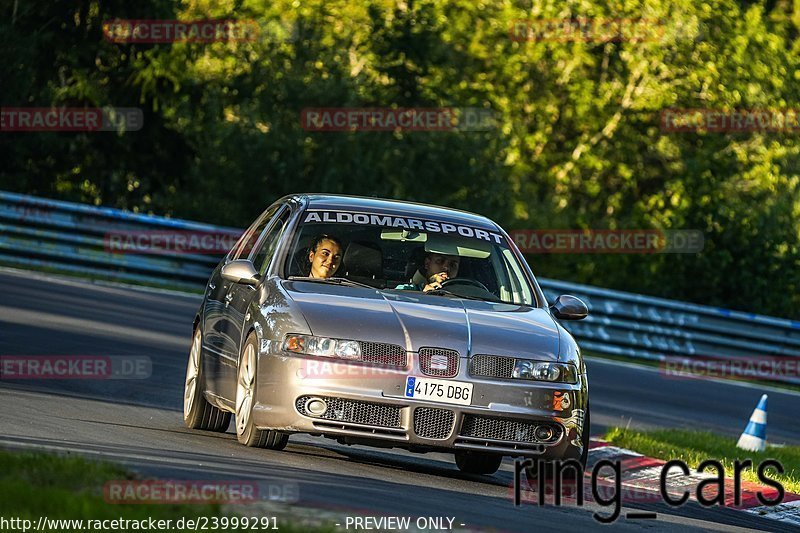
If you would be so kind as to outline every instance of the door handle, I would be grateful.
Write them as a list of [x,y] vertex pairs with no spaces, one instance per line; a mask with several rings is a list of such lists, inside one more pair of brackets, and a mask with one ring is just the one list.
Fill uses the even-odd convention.
[[208,283],[210,284],[208,285],[210,290],[214,290],[216,287],[216,285],[212,283]]
[[231,302],[232,302],[233,298],[233,294],[234,293],[230,292],[225,296],[226,307],[228,307]]

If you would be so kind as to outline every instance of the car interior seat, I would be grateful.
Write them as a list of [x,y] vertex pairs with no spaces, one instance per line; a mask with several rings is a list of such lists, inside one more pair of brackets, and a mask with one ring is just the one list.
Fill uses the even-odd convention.
[[292,256],[289,267],[289,276],[308,276],[309,274],[310,266],[308,261],[309,249],[308,243],[301,245],[298,241],[297,250]]
[[364,241],[352,241],[347,246],[340,269],[344,276],[351,280],[360,282],[380,288],[385,288],[387,282],[383,277],[383,254],[379,245],[372,242]]
[[421,272],[424,267],[424,260],[426,255],[424,246],[419,246],[414,249],[410,255],[405,269],[404,278],[404,282],[407,283],[415,274],[419,269]]

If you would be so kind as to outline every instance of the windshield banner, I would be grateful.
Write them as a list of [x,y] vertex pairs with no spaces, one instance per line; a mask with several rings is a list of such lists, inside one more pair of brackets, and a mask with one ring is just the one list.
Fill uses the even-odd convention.
[[416,230],[429,233],[456,234],[466,237],[479,239],[498,244],[505,244],[505,238],[498,233],[472,227],[441,222],[389,215],[336,211],[322,211],[310,210],[305,213],[304,223],[330,223],[357,224]]

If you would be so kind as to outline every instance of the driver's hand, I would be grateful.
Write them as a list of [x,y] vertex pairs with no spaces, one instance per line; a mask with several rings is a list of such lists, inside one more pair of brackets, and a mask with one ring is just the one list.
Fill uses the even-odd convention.
[[429,282],[423,289],[424,292],[427,292],[435,290],[441,289],[441,284],[448,279],[448,275],[443,272],[441,273],[435,274],[429,278]]

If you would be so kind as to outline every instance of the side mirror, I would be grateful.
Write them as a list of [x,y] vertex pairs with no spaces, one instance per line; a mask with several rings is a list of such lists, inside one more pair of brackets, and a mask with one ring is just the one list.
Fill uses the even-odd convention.
[[584,302],[578,298],[570,295],[559,295],[550,308],[556,318],[564,320],[580,320],[588,317],[588,308]]
[[237,283],[253,286],[258,286],[261,280],[259,275],[251,261],[244,259],[238,259],[230,262],[224,265],[221,270],[221,274],[224,279]]

